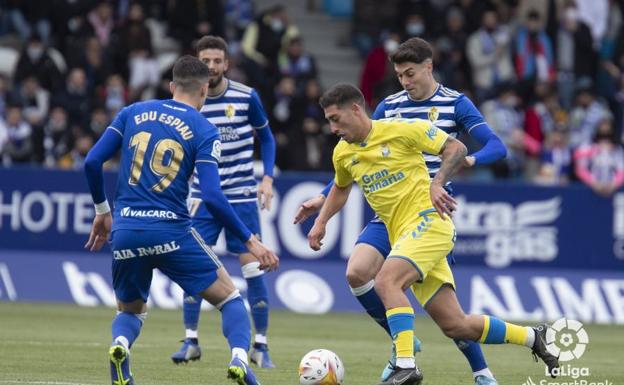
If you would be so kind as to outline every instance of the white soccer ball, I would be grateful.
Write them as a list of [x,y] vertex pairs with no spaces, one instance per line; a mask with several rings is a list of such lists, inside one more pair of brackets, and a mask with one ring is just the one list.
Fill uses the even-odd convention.
[[299,365],[299,381],[301,385],[342,385],[344,378],[344,367],[339,357],[331,351],[324,349],[317,349],[309,352],[303,357]]

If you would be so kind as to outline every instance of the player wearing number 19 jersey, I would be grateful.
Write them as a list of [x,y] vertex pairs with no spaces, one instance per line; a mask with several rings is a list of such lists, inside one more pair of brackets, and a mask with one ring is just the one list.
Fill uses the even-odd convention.
[[[113,285],[120,311],[112,323],[113,342],[109,352],[112,385],[127,385],[133,383],[129,362],[131,346],[138,336],[145,316],[153,269],[157,268],[189,293],[199,294],[222,311],[223,331],[231,347],[232,359],[228,368],[228,377],[240,384],[259,384],[247,363],[247,352],[250,342],[250,324],[243,301],[217,257],[192,227],[186,204],[189,178],[196,167],[201,179],[202,198],[212,213],[222,219],[228,228],[240,238],[260,261],[263,267],[276,268],[277,258],[260,244],[231,208],[219,187],[217,163],[220,157],[220,141],[215,127],[205,120],[196,110],[207,94],[208,72],[203,63],[190,55],[179,59],[174,66],[172,88],[174,98],[170,100],[158,100],[136,103],[125,108],[120,112],[88,155],[84,165],[97,213],[87,246],[96,251],[106,242],[112,224],[111,246],[113,254]],[[102,180],[102,164],[113,156],[121,148],[121,158],[115,202],[112,218],[104,192]]]

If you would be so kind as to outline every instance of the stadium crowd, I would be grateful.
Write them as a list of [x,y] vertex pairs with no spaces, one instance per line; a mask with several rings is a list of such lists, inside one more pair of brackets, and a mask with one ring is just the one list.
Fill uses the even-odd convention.
[[[228,77],[257,88],[268,114],[277,144],[277,166],[284,170],[331,170],[331,152],[336,141],[327,128],[318,101],[322,90],[314,57],[305,50],[304,39],[282,5],[256,11],[251,0],[121,0],[107,1],[85,0],[0,0],[0,158],[3,165],[40,164],[46,167],[80,168],[88,150],[120,108],[139,99],[170,97],[168,86],[173,61],[182,53],[193,53],[193,41],[206,34],[224,36],[232,46]],[[624,152],[622,142],[624,119],[624,0],[386,0],[381,8],[376,0],[354,0],[351,39],[364,61],[360,86],[371,109],[386,96],[401,89],[387,57],[405,39],[416,36],[429,40],[435,47],[434,70],[438,81],[469,96],[510,150],[506,159],[467,177],[520,179],[546,184],[564,184],[577,179],[589,185],[598,193],[607,196],[624,184]]]

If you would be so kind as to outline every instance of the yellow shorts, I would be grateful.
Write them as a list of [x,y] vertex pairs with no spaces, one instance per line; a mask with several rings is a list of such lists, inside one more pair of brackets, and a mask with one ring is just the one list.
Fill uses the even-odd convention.
[[441,287],[448,284],[455,288],[454,278],[446,257],[452,251],[455,241],[455,229],[451,219],[442,220],[436,212],[429,212],[418,217],[419,221],[407,226],[407,230],[403,231],[394,244],[388,258],[401,258],[411,263],[418,271],[421,277],[421,281],[414,283],[411,288],[415,296],[424,308],[432,297],[439,291]]

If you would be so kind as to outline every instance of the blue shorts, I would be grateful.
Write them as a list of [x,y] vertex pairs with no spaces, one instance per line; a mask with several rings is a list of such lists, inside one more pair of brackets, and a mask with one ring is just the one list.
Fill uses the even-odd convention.
[[195,295],[212,285],[217,279],[217,269],[222,266],[218,258],[194,229],[170,231],[120,230],[112,232],[111,247],[113,253],[112,272],[113,286],[117,299],[126,303],[139,299],[147,303],[151,282],[153,269],[157,268],[172,280],[182,287],[185,292]]
[[[192,219],[192,224],[208,245],[215,245],[219,235],[224,227],[223,223],[209,212],[205,204],[200,204],[195,214]],[[260,228],[258,207],[256,201],[252,202],[236,203],[231,204],[234,210],[242,221],[254,235],[260,238]],[[241,240],[235,235],[227,229],[225,231],[227,250],[232,253],[239,254],[249,252],[243,240]]]

